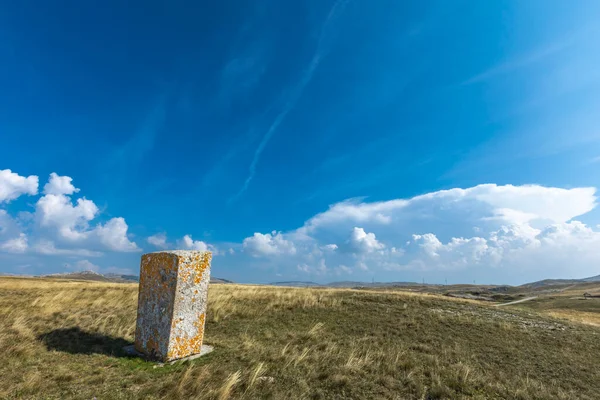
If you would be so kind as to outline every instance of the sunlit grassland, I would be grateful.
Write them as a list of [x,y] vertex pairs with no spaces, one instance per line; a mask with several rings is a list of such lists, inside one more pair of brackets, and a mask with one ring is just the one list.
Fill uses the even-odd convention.
[[[592,326],[600,327],[600,283],[592,283],[568,286],[555,293],[543,294],[536,299],[519,305],[518,308],[525,310],[534,310],[554,317]],[[585,292],[597,297],[588,298],[584,297]]]
[[600,392],[600,328],[554,318],[539,311],[509,308],[497,309],[490,306],[441,296],[400,292],[289,288],[233,285],[211,285],[205,342],[216,347],[214,352],[197,360],[162,366],[124,355],[121,348],[133,341],[136,315],[137,285],[32,279],[0,278],[0,398],[108,399],[117,398],[299,399],[361,398],[432,399],[453,398],[494,399],[597,399]]

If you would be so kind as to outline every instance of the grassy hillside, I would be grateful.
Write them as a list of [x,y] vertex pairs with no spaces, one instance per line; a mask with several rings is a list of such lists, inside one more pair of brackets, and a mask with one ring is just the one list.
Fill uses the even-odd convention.
[[[524,310],[533,310],[548,315],[594,326],[600,328],[600,283],[591,281],[593,282],[587,283],[564,286],[560,289],[549,292],[531,292],[532,295],[540,294],[536,299],[514,306]],[[586,293],[594,297],[584,297]]]
[[159,367],[138,358],[127,358],[120,349],[133,341],[138,285],[34,279],[0,278],[0,398],[110,399],[149,398],[339,399],[346,398],[434,399],[451,398],[488,399],[597,399],[600,392],[600,328],[549,317],[539,311],[529,309],[503,308],[435,295],[379,291],[360,291],[341,289],[258,287],[234,285],[215,285],[210,288],[206,343],[216,346],[214,352],[197,360]]

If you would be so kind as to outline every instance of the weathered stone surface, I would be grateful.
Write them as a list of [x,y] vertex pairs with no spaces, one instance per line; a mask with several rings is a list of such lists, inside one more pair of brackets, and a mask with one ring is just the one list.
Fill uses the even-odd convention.
[[135,340],[135,349],[151,358],[166,362],[201,353],[204,332],[208,287],[210,276],[210,265],[212,254],[208,252],[178,251],[166,251],[144,254],[141,259],[137,322]]

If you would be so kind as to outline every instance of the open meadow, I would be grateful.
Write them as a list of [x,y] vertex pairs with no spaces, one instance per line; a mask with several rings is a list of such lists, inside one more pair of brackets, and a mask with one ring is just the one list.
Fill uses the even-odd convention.
[[[258,399],[363,399],[598,399],[600,395],[600,327],[594,325],[600,301],[570,300],[581,293],[572,293],[559,298],[566,306],[547,304],[548,300],[541,299],[506,307],[432,294],[391,291],[227,285],[210,285],[205,342],[215,347],[214,352],[199,359],[162,366],[123,354],[122,348],[134,340],[138,285],[26,278],[0,278],[0,398],[67,399],[132,399],[143,398]],[[586,310],[564,311],[584,303]]]

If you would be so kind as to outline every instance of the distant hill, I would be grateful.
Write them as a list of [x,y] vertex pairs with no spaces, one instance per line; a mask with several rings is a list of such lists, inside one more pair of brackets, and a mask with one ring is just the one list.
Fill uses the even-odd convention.
[[210,283],[226,284],[230,284],[234,283],[233,281],[221,278],[211,277],[210,279]]
[[[420,287],[422,286],[431,288],[436,287],[443,288],[447,288],[447,285],[435,284],[423,284],[415,282],[406,282],[402,281],[394,282],[372,282],[350,281],[339,281],[322,284],[310,281],[282,281],[270,283],[267,285],[278,286],[305,287],[321,287],[344,288],[382,288],[405,287],[409,286]],[[570,285],[594,282],[600,282],[600,275],[582,279],[546,279],[521,285],[516,287],[535,289],[552,286]],[[493,292],[506,292],[510,291],[512,286],[508,285],[488,285],[484,288]],[[472,285],[465,284],[465,286],[470,287]]]
[[[43,278],[67,279],[78,280],[83,280],[118,283],[139,283],[139,276],[134,275],[118,274],[110,273],[102,274],[92,271],[78,271],[76,272],[50,274],[37,276]],[[226,279],[210,277],[210,283],[227,284],[234,283],[234,282]]]
[[280,282],[273,282],[268,285],[275,286],[306,287],[324,287],[343,288],[366,287],[384,287],[415,286],[420,284],[411,282],[372,282],[350,281],[341,281],[322,284],[310,281],[284,281]]
[[588,282],[599,282],[600,280],[600,275],[596,275],[598,276],[595,276],[583,279],[583,281]]
[[269,284],[269,285],[274,286],[281,286],[300,287],[308,287],[321,286],[323,285],[314,282],[308,281],[285,281],[281,282],[274,282]]
[[520,286],[520,287],[537,288],[543,287],[547,286],[570,285],[593,282],[600,282],[600,275],[595,276],[581,279],[547,279],[529,283]]
[[104,274],[104,277],[108,278],[109,280],[117,282],[124,281],[125,283],[138,282],[139,282],[139,276],[135,275],[118,274],[110,273],[106,273],[108,274]]
[[78,272],[64,273],[59,273],[43,275],[37,277],[44,278],[67,279],[81,280],[85,280],[100,281],[109,282],[110,279],[101,274],[97,273],[93,271],[76,271]]
[[416,286],[421,284],[413,282],[372,282],[350,281],[341,281],[337,282],[332,282],[323,286],[332,287],[346,288],[359,287],[393,287]]

